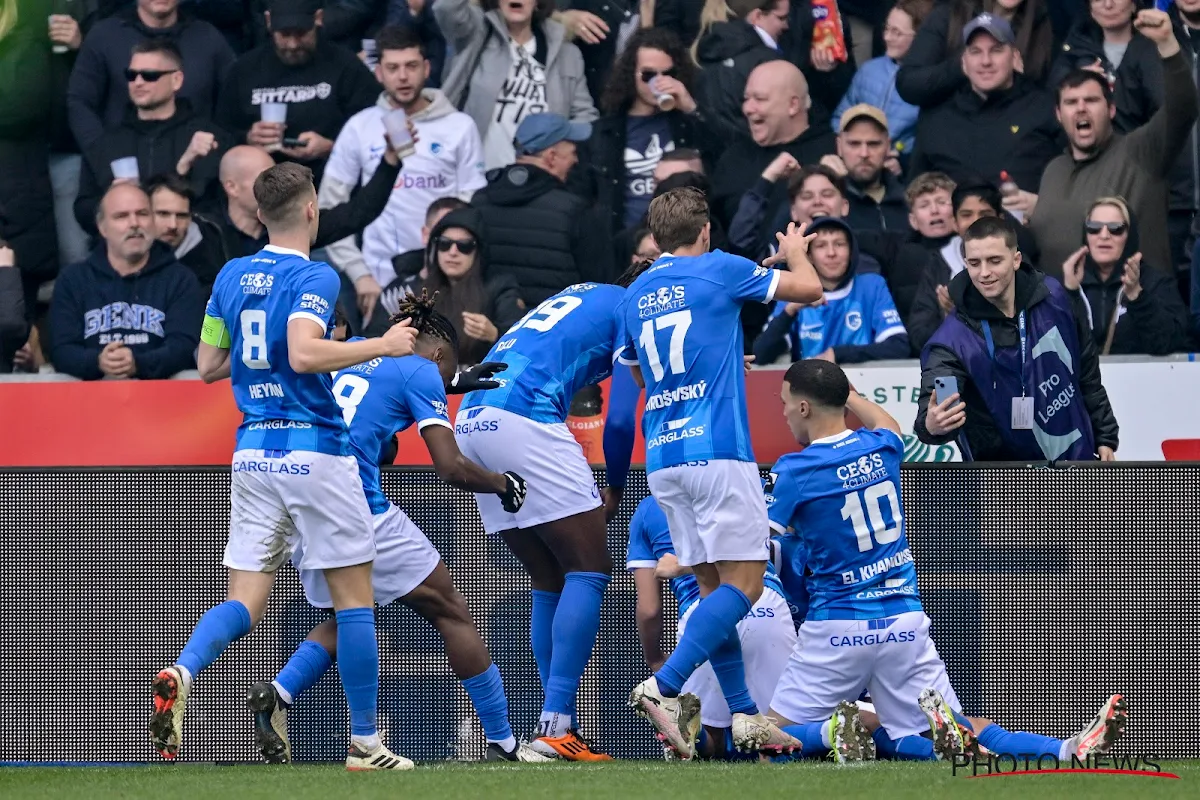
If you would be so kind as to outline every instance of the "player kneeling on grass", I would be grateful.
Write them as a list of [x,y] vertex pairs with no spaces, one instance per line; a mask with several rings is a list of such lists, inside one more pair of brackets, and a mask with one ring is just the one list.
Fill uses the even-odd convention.
[[[517,760],[517,744],[508,720],[508,706],[502,680],[444,563],[428,539],[382,492],[378,456],[388,439],[416,423],[440,477],[455,488],[496,495],[507,512],[516,513],[525,502],[525,482],[513,472],[499,474],[480,467],[461,454],[448,419],[446,382],[455,394],[497,386],[489,376],[505,364],[483,364],[455,374],[457,346],[455,331],[449,320],[433,310],[433,298],[408,296],[391,323],[408,319],[419,332],[413,355],[400,358],[379,358],[341,370],[334,376],[333,395],[341,408],[373,518],[377,554],[372,575],[376,600],[381,607],[399,599],[428,621],[444,639],[450,664],[474,705],[488,741],[485,760]],[[314,628],[273,682],[255,683],[249,690],[249,706],[255,713],[256,740],[263,758],[274,764],[291,760],[286,721],[286,709],[330,668],[336,655],[337,623],[331,619]],[[301,581],[310,604],[323,608],[332,607],[328,586],[320,570],[300,570]]]
[[[970,749],[972,730],[991,752],[1030,752],[1066,756],[1106,750],[1123,730],[1126,712],[1121,695],[1113,695],[1090,726],[1070,741],[1005,731],[989,721],[966,719],[929,633],[930,623],[920,603],[915,569],[906,536],[900,493],[900,465],[904,450],[898,423],[879,407],[852,391],[841,367],[822,361],[800,361],[786,372],[781,394],[787,426],[805,450],[782,457],[771,471],[767,509],[772,530],[786,535],[784,587],[807,574],[808,610],[794,651],[776,690],[770,708],[785,730],[800,740],[807,757],[831,751],[838,762],[874,758],[878,744],[882,754],[912,758],[943,757]],[[853,699],[866,689],[876,709],[878,727],[873,737]],[[866,427],[851,432],[844,423],[847,410],[859,418]],[[932,742],[918,735],[930,730]]]
[[[666,516],[652,495],[641,501],[631,521],[627,554],[627,567],[633,574],[636,590],[636,618],[644,656],[651,671],[657,671],[666,660],[661,648],[662,620],[662,597],[660,581],[668,580],[679,607],[678,637],[682,637],[689,617],[700,598],[700,588],[691,569],[679,564],[672,544]],[[764,580],[764,590],[749,612],[737,625],[745,667],[746,683],[753,700],[758,707],[766,707],[796,641],[795,627],[778,578],[772,565],[768,563]],[[699,736],[697,755],[711,759],[733,758],[736,752],[732,739],[732,716],[711,663],[707,662],[693,672],[683,685],[680,697],[700,702],[700,711],[689,733],[693,741]],[[674,760],[675,750],[664,746],[668,759]]]

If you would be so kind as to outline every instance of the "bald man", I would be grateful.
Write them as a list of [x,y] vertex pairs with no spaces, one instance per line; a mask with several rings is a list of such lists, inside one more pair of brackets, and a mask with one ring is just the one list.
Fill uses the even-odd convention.
[[193,368],[205,297],[192,271],[177,261],[170,247],[156,240],[149,196],[132,182],[111,185],[100,200],[95,222],[102,239],[86,260],[63,269],[57,280],[50,311],[50,354],[56,370],[86,380],[107,378],[131,378],[166,379],[178,372]]

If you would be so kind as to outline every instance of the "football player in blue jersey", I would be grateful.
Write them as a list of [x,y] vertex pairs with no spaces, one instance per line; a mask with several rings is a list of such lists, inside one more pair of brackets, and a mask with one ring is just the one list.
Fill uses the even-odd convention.
[[677,647],[659,670],[632,690],[629,702],[684,760],[694,756],[694,718],[699,709],[678,699],[684,683],[701,664],[710,661],[732,715],[732,737],[737,749],[780,752],[798,745],[763,716],[747,688],[736,626],[762,594],[767,547],[767,519],[760,478],[751,448],[747,415],[740,311],[746,302],[816,302],[822,287],[806,253],[809,238],[793,224],[779,236],[779,250],[769,263],[787,262],[790,271],[780,271],[719,251],[709,252],[710,225],[705,194],[689,187],[666,192],[650,203],[648,226],[664,254],[631,284],[622,307],[626,344],[619,356],[646,390],[643,421],[649,487],[668,518],[671,538],[680,565],[692,568],[702,596]]
[[[636,591],[636,618],[643,652],[651,671],[659,669],[665,660],[662,650],[662,595],[660,581],[668,580],[678,606],[678,635],[682,637],[692,612],[700,598],[699,587],[691,570],[679,564],[672,544],[666,516],[652,495],[640,503],[631,520],[625,567],[633,574]],[[774,566],[768,562],[763,592],[749,612],[737,625],[745,665],[747,685],[755,704],[764,708],[768,706],[776,685],[796,641],[795,626]],[[711,759],[734,757],[730,713],[711,665],[705,663],[685,681],[681,696],[692,695],[700,701],[701,713],[692,724],[699,729],[698,756]],[[670,757],[675,750],[664,747]]]
[[[988,720],[965,718],[929,632],[930,622],[921,605],[900,496],[900,465],[905,451],[898,423],[883,409],[852,391],[842,368],[822,360],[794,362],[785,375],[781,393],[786,423],[804,451],[783,456],[771,470],[768,510],[772,530],[800,537],[785,572],[803,576],[809,604],[796,647],[772,697],[771,712],[786,730],[802,741],[805,756],[832,750],[840,762],[874,757],[880,737],[885,740],[883,751],[910,758],[927,748],[943,753],[961,752],[969,746],[963,732],[977,734],[979,743],[993,753],[1036,753],[1065,757],[1105,751],[1123,731],[1126,713],[1122,695],[1112,695],[1091,725],[1070,740],[1006,731]],[[884,734],[871,737],[854,702],[867,689]],[[858,417],[865,427],[852,432],[844,424],[847,410]],[[931,746],[911,739],[927,731],[934,733]]]
[[[334,377],[333,392],[349,429],[351,444],[373,516],[377,554],[372,575],[376,601],[381,607],[398,599],[428,621],[443,638],[452,671],[460,679],[479,716],[487,741],[486,760],[517,761],[517,745],[509,724],[507,701],[502,681],[475,626],[467,605],[434,547],[410,519],[383,494],[378,455],[393,436],[415,424],[427,446],[436,472],[451,485],[468,491],[495,494],[505,510],[516,514],[525,498],[525,482],[515,473],[498,474],[485,470],[461,455],[448,418],[446,383],[459,393],[498,385],[489,376],[505,364],[482,364],[457,374],[457,337],[451,321],[433,310],[433,299],[410,295],[401,303],[392,324],[408,318],[418,333],[414,355],[400,358],[379,358],[341,370]],[[314,628],[273,682],[255,683],[249,690],[249,705],[255,715],[256,739],[261,755],[271,764],[290,761],[286,711],[301,693],[315,685],[336,658],[337,622],[331,619]],[[300,569],[300,579],[309,603],[320,608],[332,608],[328,584],[320,570]],[[301,564],[305,554],[298,548],[292,559]]]
[[531,310],[495,343],[485,360],[506,362],[507,368],[496,375],[500,387],[469,394],[456,417],[455,432],[464,455],[492,471],[517,471],[530,483],[525,505],[516,514],[503,509],[494,495],[475,495],[484,530],[501,538],[530,575],[532,588],[531,642],[545,694],[537,735],[521,748],[545,757],[581,761],[611,760],[578,735],[575,698],[599,629],[602,596],[610,580],[612,565],[607,545],[605,513],[594,476],[581,448],[565,424],[571,399],[581,388],[603,381],[611,372],[615,348],[620,340],[618,307],[638,267],[631,267],[616,286],[587,283],[568,287]]
[[193,678],[219,656],[231,642],[245,635],[263,615],[276,572],[299,546],[303,548],[302,568],[324,570],[338,623],[338,667],[350,710],[351,742],[346,763],[350,769],[410,769],[413,763],[390,752],[381,742],[377,728],[378,660],[371,579],[375,547],[370,513],[340,410],[331,390],[331,372],[376,358],[411,355],[417,331],[406,323],[391,328],[383,338],[339,343],[328,339],[340,283],[332,267],[308,258],[318,224],[317,198],[309,168],[286,162],[262,172],[255,181],[254,194],[271,243],[256,255],[229,261],[218,276],[207,306],[197,362],[206,383],[232,376],[233,393],[245,420],[238,428],[231,480],[230,534],[223,561],[229,569],[228,600],[202,615],[176,662],[160,671],[153,680],[154,709],[149,726],[152,743],[165,758],[178,754],[187,697]]

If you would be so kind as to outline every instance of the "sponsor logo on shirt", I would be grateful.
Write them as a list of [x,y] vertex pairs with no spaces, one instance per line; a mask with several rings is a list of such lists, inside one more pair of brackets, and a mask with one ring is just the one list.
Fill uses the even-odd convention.
[[242,275],[239,281],[244,294],[249,294],[262,295],[269,294],[273,285],[274,276],[270,274],[259,272],[254,273],[246,273]]
[[666,422],[659,428],[658,435],[646,442],[649,449],[679,441],[704,435],[705,429],[703,425],[685,427],[692,417],[685,417],[678,420],[670,420]]
[[853,331],[858,331],[862,326],[862,315],[860,311],[856,309],[847,312],[845,319],[845,324],[848,330]]
[[873,633],[864,635],[842,636],[836,636],[830,637],[830,645],[834,647],[852,647],[871,646],[885,644],[911,642],[916,640],[916,631],[890,631],[885,634]]
[[275,474],[310,475],[311,468],[309,464],[288,464],[263,460],[265,461],[234,461],[233,472],[253,472]]
[[250,424],[246,429],[250,431],[267,430],[308,429],[312,427],[310,423],[286,420],[267,420],[269,421],[258,422]]
[[291,86],[255,88],[251,90],[251,104],[256,105],[273,102],[290,104],[307,102],[316,99],[324,100],[330,97],[332,93],[332,86],[325,81],[314,85],[303,86],[297,85]]
[[431,403],[438,415],[444,418],[448,418],[448,407],[446,402],[435,400]]
[[853,462],[839,466],[835,471],[839,480],[843,481],[843,487],[848,489],[868,484],[887,475],[881,454],[877,453],[862,456]]
[[423,175],[407,173],[400,173],[392,189],[445,189],[449,187],[449,182],[443,175]]
[[681,402],[701,399],[705,396],[707,385],[706,380],[693,384],[685,385],[672,390],[664,390],[649,397],[645,405],[645,410],[656,410],[668,407],[677,402]]
[[645,318],[683,308],[685,304],[685,286],[674,285],[669,287],[661,287],[655,291],[642,295],[638,301],[639,317]]
[[[115,302],[85,312],[84,317],[85,328],[84,339],[114,330],[127,331],[140,331],[162,337],[164,335],[163,324],[166,315],[164,311],[148,305],[122,302]],[[124,341],[128,343],[135,343],[135,337],[126,335],[121,339],[111,339],[115,341]],[[147,336],[142,342],[149,341]]]
[[496,432],[499,428],[499,420],[480,420],[476,421],[459,422],[454,427],[455,435],[462,435],[474,433],[491,432]]
[[311,293],[305,293],[301,295],[300,310],[309,311],[323,317],[329,313],[329,302],[323,297],[317,294]]

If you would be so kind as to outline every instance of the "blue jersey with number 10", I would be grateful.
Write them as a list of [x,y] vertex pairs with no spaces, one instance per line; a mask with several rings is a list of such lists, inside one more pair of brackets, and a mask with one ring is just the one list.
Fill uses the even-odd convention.
[[237,405],[245,417],[237,433],[238,449],[299,450],[346,456],[350,453],[346,427],[331,391],[332,380],[329,374],[300,374],[293,370],[288,359],[287,326],[292,319],[309,319],[322,327],[328,339],[332,329],[335,303],[341,286],[336,272],[324,262],[313,262],[298,252],[269,245],[256,255],[229,261],[217,276],[205,315],[222,320],[230,336],[231,381]]
[[461,409],[485,406],[501,409],[537,422],[562,423],[566,421],[571,399],[581,388],[600,382],[611,374],[614,353],[620,342],[618,308],[626,290],[613,285],[586,283],[571,286],[540,304],[509,329],[490,350],[485,361],[506,363],[508,368],[494,376],[502,384],[498,388],[469,393]]
[[627,292],[623,312],[626,340],[620,361],[640,367],[647,391],[642,425],[646,446],[647,472],[695,461],[720,459],[753,462],[747,413],[740,309],[746,301],[772,301],[779,278],[778,271],[762,267],[746,259],[717,250],[697,257],[676,257],[667,253],[636,279]]
[[801,537],[807,557],[808,620],[877,619],[922,610],[917,585],[917,576],[906,534],[900,494],[900,465],[905,450],[901,438],[891,431],[860,429],[817,440],[801,452],[784,455],[772,468],[767,503],[771,528],[780,533],[791,530]]

